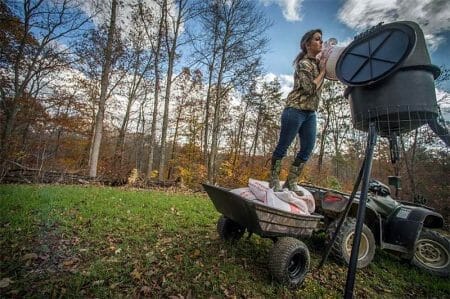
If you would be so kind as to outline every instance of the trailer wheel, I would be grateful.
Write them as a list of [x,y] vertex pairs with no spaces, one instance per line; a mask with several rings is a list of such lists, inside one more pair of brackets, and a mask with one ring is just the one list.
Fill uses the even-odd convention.
[[270,251],[269,262],[269,269],[271,274],[274,279],[290,288],[294,288],[301,284],[305,278],[310,266],[310,257],[308,248],[302,241],[289,237],[282,237],[284,238],[279,238]]
[[[350,260],[353,242],[354,233],[356,225],[356,218],[347,218],[342,225],[341,228],[331,249],[331,253],[338,261],[348,265]],[[357,268],[363,268],[369,265],[374,258],[376,247],[375,239],[370,229],[364,224],[363,225],[358,256]],[[338,224],[338,220],[336,220],[328,227],[328,240],[331,240],[332,236]]]
[[423,228],[418,240],[415,245],[415,251],[414,256],[411,261],[412,264],[432,274],[444,277],[448,277],[450,272],[450,259],[449,255],[450,249],[450,241],[439,233]]
[[245,228],[244,228],[240,225],[234,221],[222,215],[219,219],[217,223],[217,230],[220,237],[222,239],[226,241],[236,241],[240,239],[243,235],[245,231]]

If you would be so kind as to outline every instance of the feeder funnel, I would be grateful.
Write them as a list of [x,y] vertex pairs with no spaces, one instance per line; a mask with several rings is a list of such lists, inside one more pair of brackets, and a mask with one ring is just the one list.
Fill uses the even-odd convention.
[[384,25],[380,24],[361,34],[348,46],[344,49],[332,50],[330,58],[335,51],[339,59],[333,58],[335,66],[335,74],[338,80],[348,86],[345,95],[349,100],[351,108],[353,125],[360,130],[367,131],[371,122],[376,124],[378,134],[385,136],[409,132],[437,117],[438,113],[434,81],[440,74],[439,68],[431,64],[422,30],[416,23],[408,21],[401,21]]

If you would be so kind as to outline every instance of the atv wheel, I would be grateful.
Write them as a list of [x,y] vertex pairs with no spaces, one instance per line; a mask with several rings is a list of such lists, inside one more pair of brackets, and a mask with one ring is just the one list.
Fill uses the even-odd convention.
[[284,238],[279,238],[270,251],[269,262],[269,266],[270,272],[274,279],[290,288],[294,288],[302,283],[309,269],[310,261],[310,257],[308,248],[302,241],[289,237],[282,237]]
[[450,249],[450,241],[439,233],[423,228],[418,240],[415,245],[415,251],[413,259],[410,261],[417,266],[432,274],[444,277],[448,277],[450,272],[450,259],[449,255]]
[[240,225],[234,221],[222,215],[219,219],[217,225],[217,230],[220,237],[222,239],[226,241],[236,241],[240,239],[243,235],[245,231],[245,228],[244,228]]
[[[347,265],[349,264],[351,255],[354,233],[356,225],[356,218],[347,218],[343,223],[331,250],[332,255],[339,261]],[[363,268],[369,265],[374,258],[376,246],[375,240],[372,232],[364,223],[363,226],[360,242],[358,257],[357,268]],[[328,240],[331,240],[332,236],[336,229],[339,220],[335,220],[328,228]]]

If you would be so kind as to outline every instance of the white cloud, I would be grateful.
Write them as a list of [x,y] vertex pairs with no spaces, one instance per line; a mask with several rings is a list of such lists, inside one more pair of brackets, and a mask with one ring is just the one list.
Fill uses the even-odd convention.
[[337,47],[346,47],[353,41],[353,37],[348,37],[348,38],[342,41],[338,41]]
[[286,20],[291,21],[298,21],[302,20],[303,17],[301,13],[302,3],[305,0],[259,0],[266,6],[267,6],[271,4],[275,4],[279,6],[282,10],[283,15]]
[[263,78],[264,81],[267,82],[273,81],[276,77],[278,80],[281,86],[282,98],[286,98],[288,94],[292,89],[294,84],[294,80],[293,75],[289,75],[283,74],[277,75],[273,73],[267,73]]
[[445,32],[450,31],[450,1],[446,0],[399,0],[395,1],[389,0],[368,0],[364,1],[356,0],[346,0],[338,13],[338,17],[343,23],[356,30],[362,31],[381,22],[386,23],[396,21],[410,20],[418,23],[421,27],[431,51],[436,50],[440,44],[445,43],[445,38],[441,35]]

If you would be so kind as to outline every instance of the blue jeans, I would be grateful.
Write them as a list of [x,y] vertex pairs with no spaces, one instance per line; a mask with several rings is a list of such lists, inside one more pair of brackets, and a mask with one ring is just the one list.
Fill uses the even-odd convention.
[[283,158],[286,154],[289,147],[298,133],[300,142],[300,151],[296,154],[296,159],[300,159],[304,161],[307,161],[313,150],[316,138],[316,112],[296,109],[297,108],[287,107],[282,111],[281,122],[281,129],[278,143],[272,156],[277,159]]

